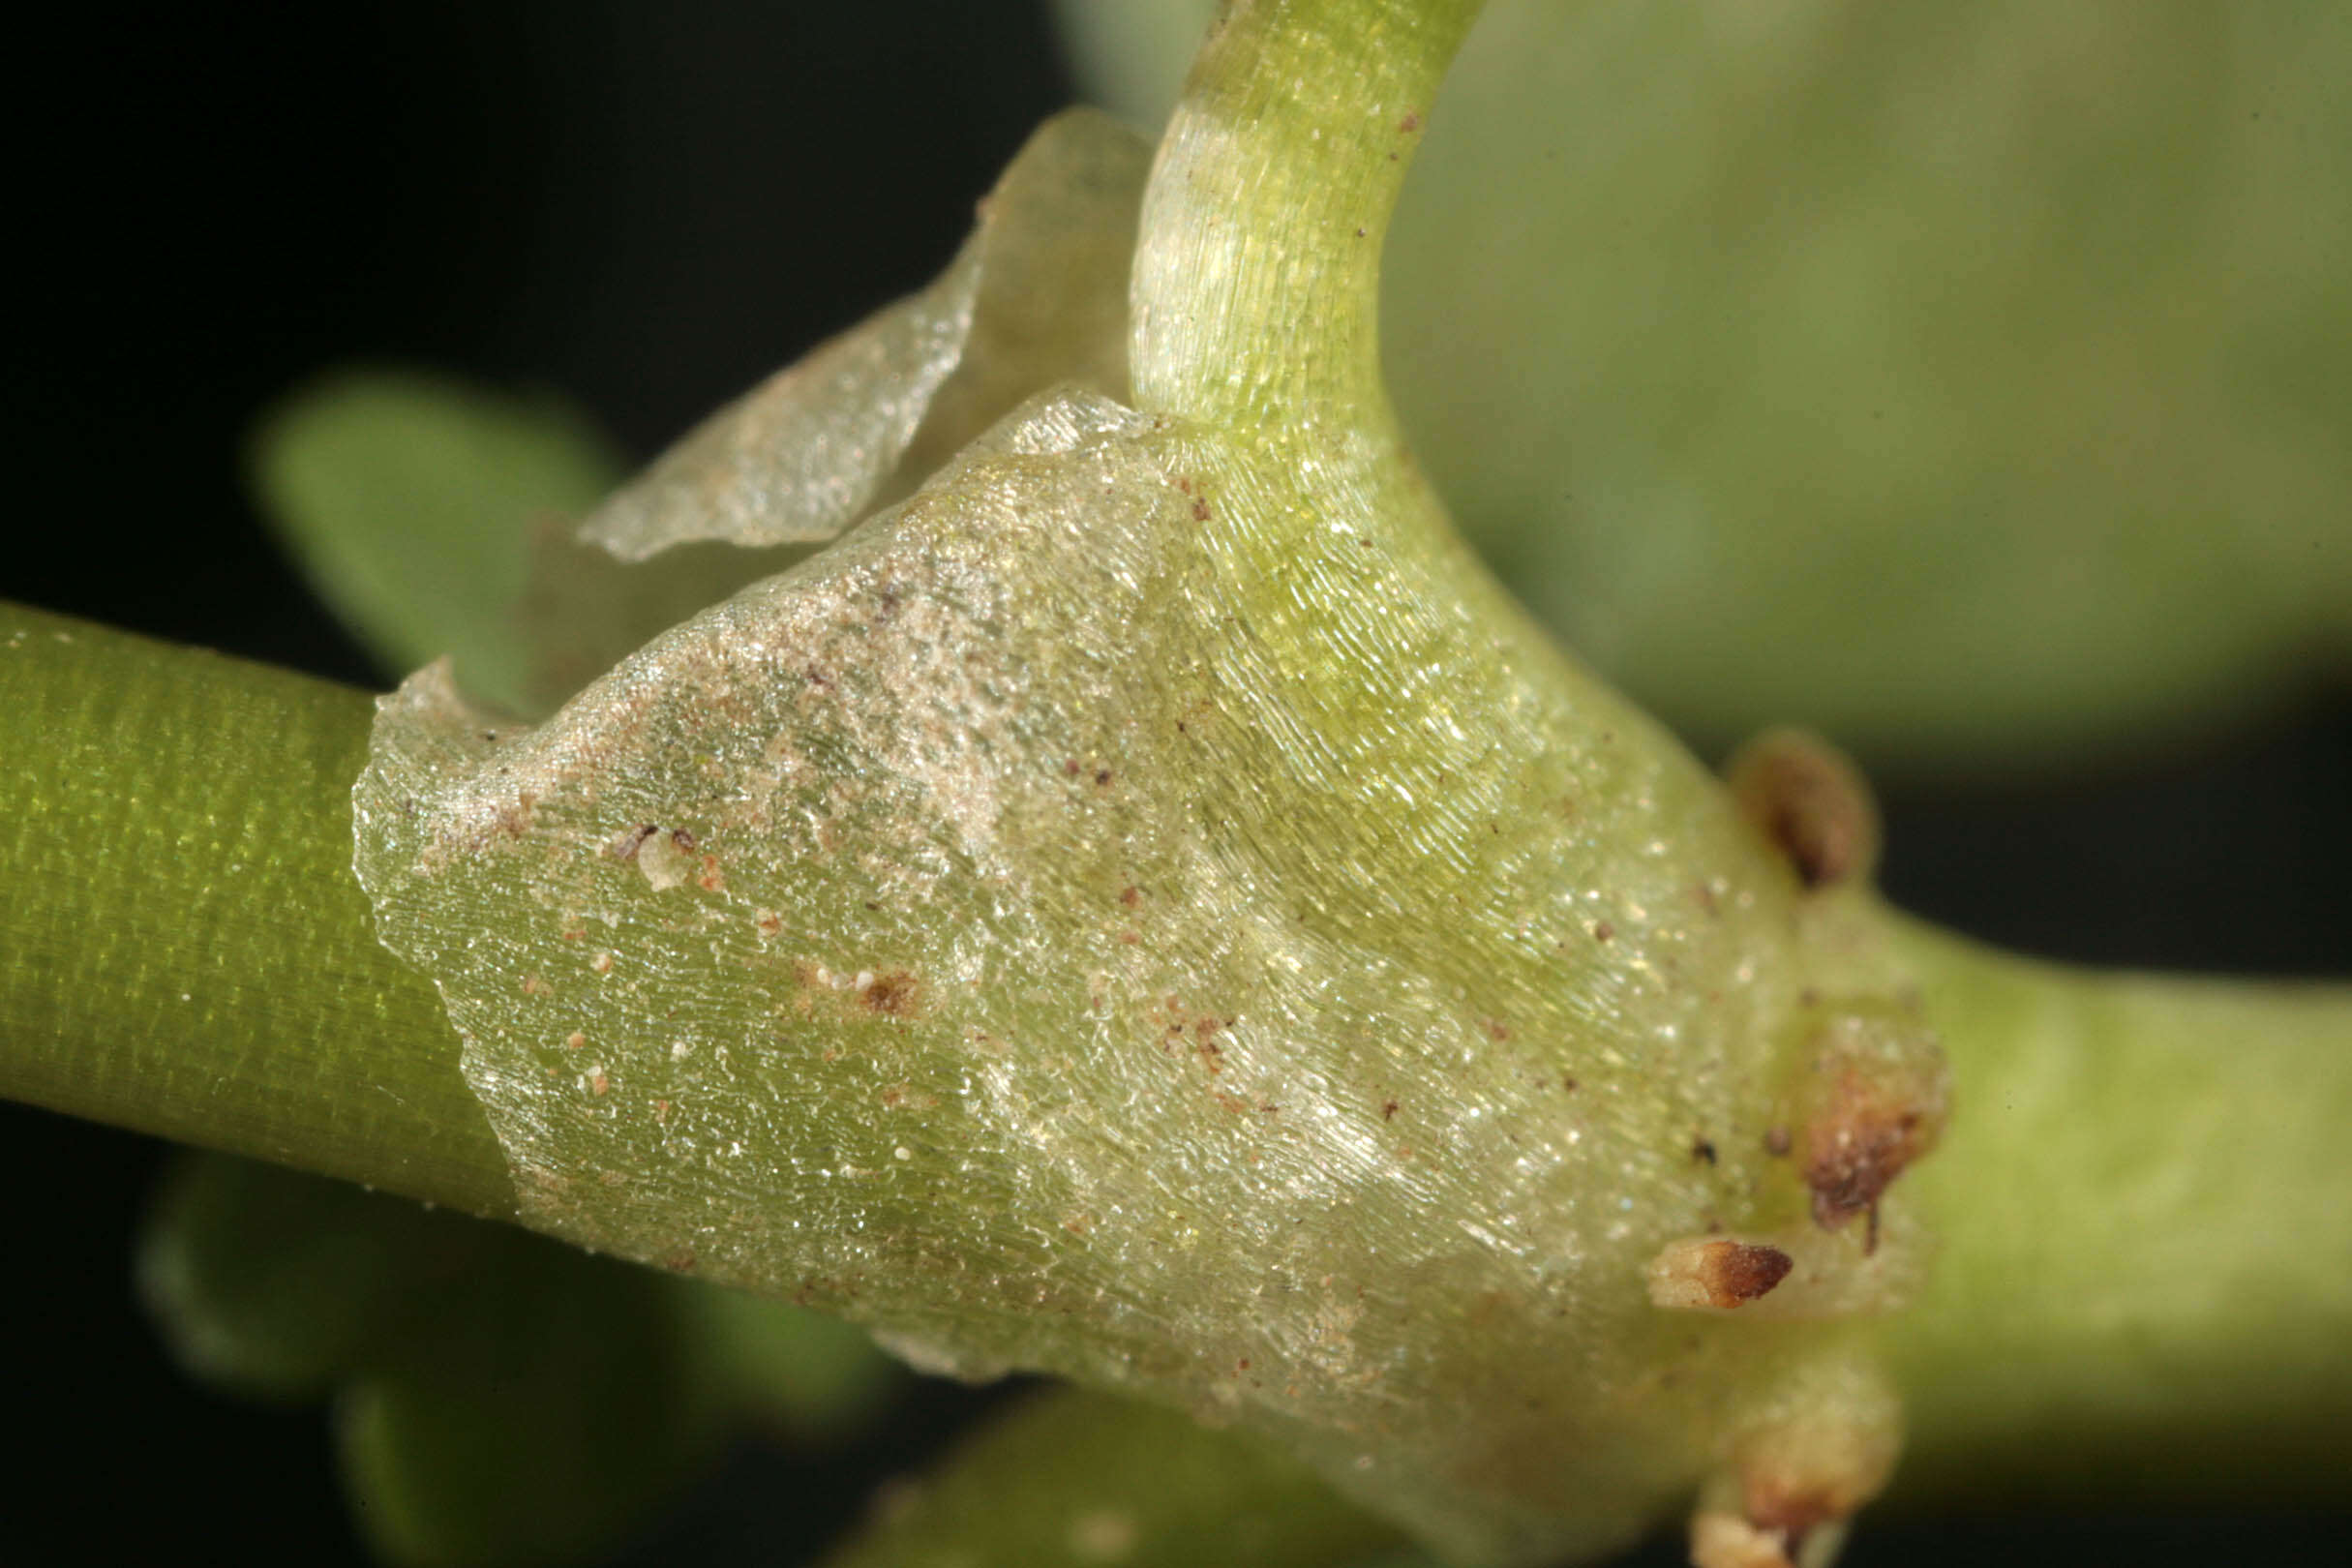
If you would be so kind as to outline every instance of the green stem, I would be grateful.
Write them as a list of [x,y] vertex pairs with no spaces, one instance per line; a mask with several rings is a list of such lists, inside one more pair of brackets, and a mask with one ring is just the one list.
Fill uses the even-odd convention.
[[213,654],[183,650],[20,607],[0,604],[0,865],[8,869],[0,920],[0,1095],[116,1125],[368,1183],[495,1218],[513,1214],[510,1181],[484,1116],[458,1070],[459,1044],[433,986],[379,946],[351,869],[349,787],[365,757],[371,704],[361,693]]
[[1384,409],[1376,335],[1379,247],[1441,77],[1481,7],[1477,0],[1263,0],[1231,8],[1202,50],[1169,127],[1144,202],[1133,281],[1132,374],[1136,398],[1144,408],[1262,428],[1312,422],[1336,409]]
[[2308,1497],[2313,1483],[2340,1482],[2352,1396],[2352,987],[2083,973],[1999,953],[1905,921],[1895,928],[1952,1060],[1959,1098],[1944,1146],[1903,1180],[1942,1242],[1928,1295],[1890,1325],[1890,1340],[1914,1432],[1900,1486],[1919,1500],[2126,1493],[2175,1499],[2201,1492],[2242,1502],[2267,1485]]

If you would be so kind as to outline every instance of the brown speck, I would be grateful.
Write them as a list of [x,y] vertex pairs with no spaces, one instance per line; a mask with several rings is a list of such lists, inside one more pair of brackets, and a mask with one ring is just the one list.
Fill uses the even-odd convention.
[[1572,1074],[1562,1074],[1560,1082],[1564,1092],[1574,1093],[1580,1088],[1579,1080]]
[[674,1272],[683,1273],[691,1270],[695,1266],[696,1258],[694,1252],[681,1251],[668,1254],[662,1260],[662,1266]]
[[1247,1114],[1250,1108],[1247,1101],[1235,1096],[1220,1091],[1213,1090],[1212,1095],[1221,1107],[1234,1114]]
[[658,830],[657,824],[642,823],[625,829],[609,842],[605,850],[606,855],[615,859],[624,861],[633,859],[642,844]]
[[1354,237],[1361,239],[1367,237],[1367,229],[1360,226],[1354,230]]
[[756,921],[757,928],[764,934],[772,935],[780,931],[782,920],[776,913],[764,911],[759,916]]
[[1788,1127],[1776,1125],[1766,1130],[1763,1141],[1766,1154],[1774,1158],[1784,1158],[1790,1153],[1793,1146],[1793,1139]]
[[920,1000],[920,981],[911,972],[901,969],[878,975],[860,994],[860,1001],[869,1011],[886,1016],[904,1017],[914,1014]]
[[1251,1358],[1242,1358],[1237,1361],[1237,1370],[1243,1372],[1249,1371],[1252,1364]]
[[599,975],[609,974],[614,966],[614,955],[609,951],[598,951],[591,960],[589,966],[593,972]]
[[587,1042],[584,1032],[575,1031],[566,1037],[564,1043],[567,1048],[576,1049],[583,1048]]
[[1118,935],[1118,941],[1124,945],[1134,946],[1140,945],[1141,940],[1140,933],[1134,930],[1130,929],[1121,931]]
[[1076,758],[1066,760],[1063,766],[1063,771],[1067,777],[1075,778],[1083,772],[1083,766]]
[[697,848],[697,839],[690,829],[682,827],[672,830],[670,837],[672,844],[680,852],[691,853]]
[[804,678],[810,684],[820,687],[829,687],[832,684],[831,678],[819,666],[812,663],[805,667],[803,674]]
[[1400,1108],[1400,1102],[1393,1099],[1382,1103],[1381,1112],[1384,1121],[1391,1121]]
[[1097,769],[1094,778],[1094,783],[1099,787],[1107,787],[1112,780],[1113,775],[1111,770],[1107,769]]
[[1711,1141],[1704,1137],[1700,1137],[1693,1140],[1690,1151],[1694,1161],[1702,1162],[1711,1167],[1718,1163],[1717,1150]]
[[1125,888],[1119,896],[1121,904],[1131,909],[1136,907],[1141,902],[1141,893],[1137,887],[1131,885]]
[[1399,131],[1403,134],[1413,134],[1421,128],[1421,118],[1417,111],[1407,111],[1399,123]]
[[543,995],[552,993],[552,988],[538,974],[534,973],[527,976],[523,983],[522,989],[526,995]]
[[1604,920],[1596,923],[1592,929],[1592,935],[1597,942],[1606,943],[1612,940],[1615,934],[1613,923]]
[[1880,840],[1879,815],[1866,782],[1851,761],[1820,738],[1796,730],[1773,730],[1743,745],[1726,771],[1739,810],[1787,860],[1805,889],[1816,889],[1868,876],[1876,864]]
[[609,1076],[602,1070],[598,1070],[590,1073],[588,1083],[591,1092],[599,1097],[606,1094],[610,1086]]

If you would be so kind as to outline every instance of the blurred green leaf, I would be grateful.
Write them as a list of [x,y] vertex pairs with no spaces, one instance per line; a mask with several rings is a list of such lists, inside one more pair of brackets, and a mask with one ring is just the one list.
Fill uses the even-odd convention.
[[532,534],[585,516],[622,475],[622,464],[585,419],[556,399],[491,394],[435,375],[402,371],[340,371],[293,395],[261,426],[253,444],[253,470],[265,510],[319,592],[394,675],[450,653],[467,688],[511,712],[531,710],[534,662],[517,613],[529,583]]
[[421,1566],[574,1560],[608,1548],[693,1479],[741,1417],[804,1442],[835,1437],[873,1416],[901,1372],[859,1330],[792,1307],[585,1254],[536,1236],[289,1170],[213,1155],[191,1155],[167,1176],[141,1237],[138,1279],[164,1339],[190,1372],[236,1393],[272,1400],[335,1399],[347,1481],[362,1529],[389,1561]]
[[[1383,286],[1383,349],[1400,416],[1457,517],[1508,581],[1573,647],[1649,708],[1713,747],[1778,721],[1818,727],[1879,767],[2033,767],[2214,724],[2352,666],[2352,10],[2333,5],[2143,0],[1891,7],[1852,0],[1606,8],[1494,0],[1455,66],[1391,238]],[[1062,0],[1083,64],[1123,111],[1155,117],[1174,81],[1131,56],[1165,47],[1115,0]]]
[[1341,1498],[1312,1471],[1255,1434],[1207,1429],[1180,1412],[1093,1392],[1056,1388],[1027,1400],[967,1439],[928,1475],[884,1493],[874,1519],[826,1561],[829,1568],[1078,1568],[1114,1563],[1129,1568],[1354,1568],[1375,1558],[1382,1568],[1418,1568],[1432,1560],[1406,1548],[1399,1533]]

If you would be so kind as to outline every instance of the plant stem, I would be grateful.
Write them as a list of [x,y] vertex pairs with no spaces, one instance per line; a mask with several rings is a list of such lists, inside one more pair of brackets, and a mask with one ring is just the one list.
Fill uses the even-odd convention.
[[1135,310],[1131,361],[1136,398],[1144,408],[1257,427],[1296,425],[1338,407],[1383,410],[1377,343],[1378,249],[1441,77],[1481,7],[1480,0],[1266,0],[1228,12],[1202,50],[1163,142],[1144,204],[1131,295]]
[[2300,1496],[2343,1475],[2343,1437],[2352,1422],[2352,987],[2077,972],[1992,951],[1906,920],[1894,927],[1952,1061],[1959,1098],[1945,1145],[1903,1180],[1942,1244],[1927,1294],[1889,1325],[1888,1337],[1914,1432],[1899,1487],[1911,1497],[1987,1504],[2097,1491],[2173,1501],[2200,1492],[2243,1504],[2266,1487]]
[[129,1128],[350,1179],[498,1219],[514,1213],[504,1161],[458,1068],[459,1044],[432,984],[381,948],[351,868],[350,783],[365,757],[371,703],[358,692],[203,651],[183,650],[17,606],[0,604],[0,861],[8,873],[0,950],[0,1095]]
[[[2340,1130],[2352,1122],[2352,990],[2089,974],[2009,957],[1901,920],[1894,929],[1952,1059],[1963,1097],[1944,1147],[1903,1180],[1944,1245],[1930,1291],[1886,1330],[1913,1415],[1902,1491],[1915,1500],[2130,1493],[2308,1489],[2341,1468],[2336,1436],[2352,1417],[2352,1226]],[[366,746],[367,698],[340,687],[14,607],[0,608],[0,855],[12,869],[0,946],[0,1094],[141,1131],[256,1156],[503,1219],[514,1213],[504,1162],[456,1068],[457,1043],[432,987],[378,947],[350,871],[347,782]]]

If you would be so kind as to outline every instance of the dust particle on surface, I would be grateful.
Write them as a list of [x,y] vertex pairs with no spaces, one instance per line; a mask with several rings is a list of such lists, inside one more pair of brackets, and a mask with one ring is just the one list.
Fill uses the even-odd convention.
[[1383,1101],[1381,1109],[1383,1121],[1392,1121],[1400,1108],[1400,1102],[1394,1100]]
[[606,845],[605,854],[612,859],[622,861],[633,860],[644,841],[659,830],[656,824],[641,823],[624,829]]
[[1712,1167],[1718,1163],[1718,1155],[1715,1145],[1709,1140],[1703,1136],[1694,1139],[1691,1145],[1690,1151],[1693,1161]]

